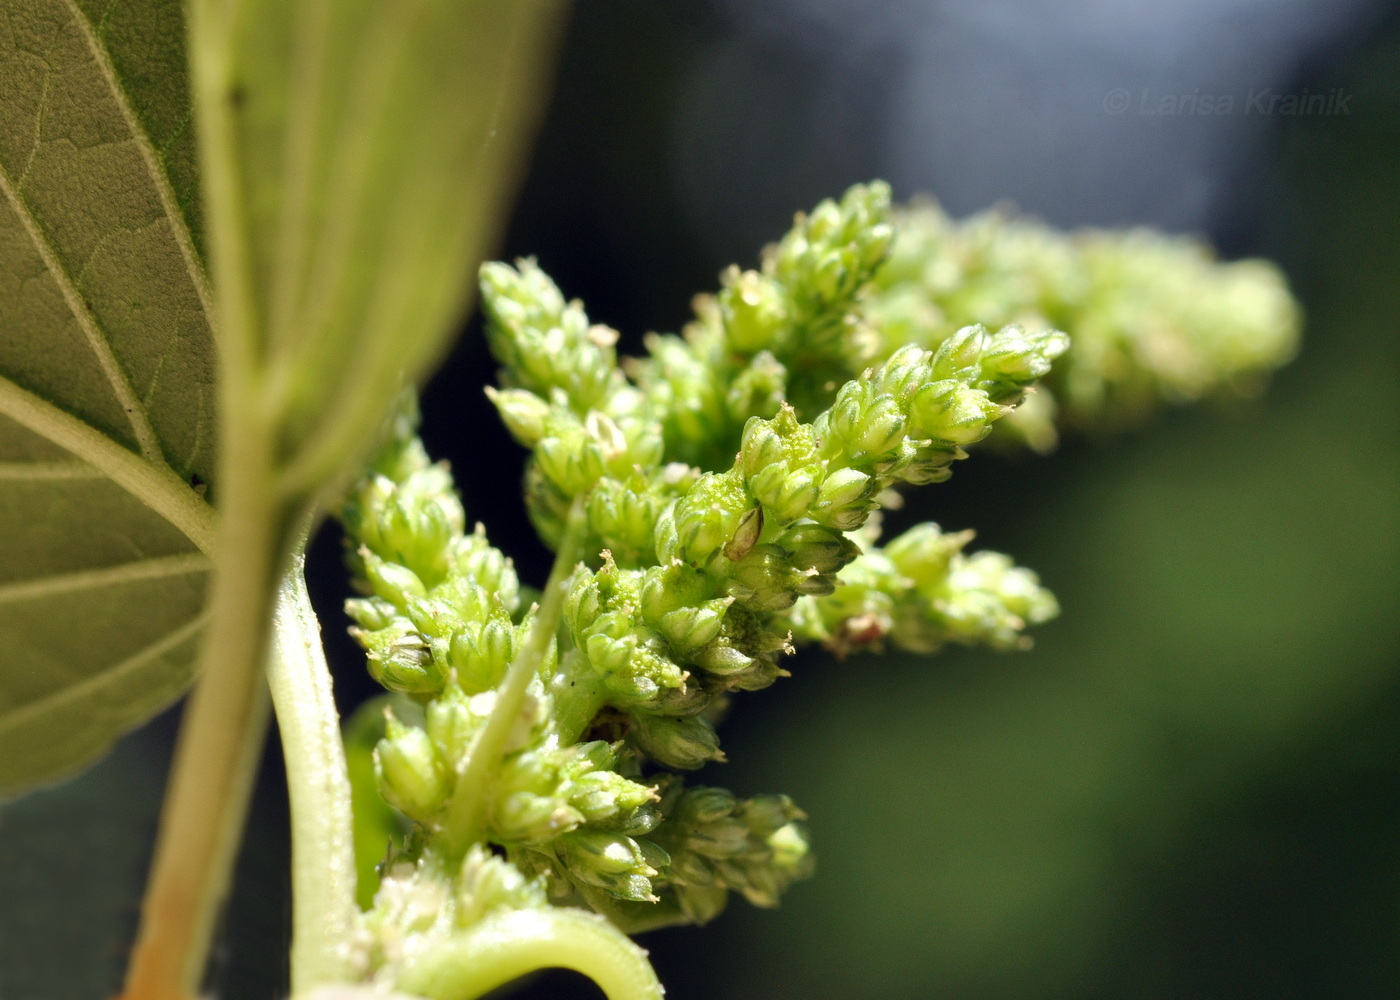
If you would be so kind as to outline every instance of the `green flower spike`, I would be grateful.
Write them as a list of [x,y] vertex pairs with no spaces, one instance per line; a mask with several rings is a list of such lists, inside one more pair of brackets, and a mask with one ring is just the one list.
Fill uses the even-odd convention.
[[446,467],[428,461],[406,410],[341,512],[359,597],[346,604],[375,676],[398,697],[372,759],[381,794],[411,821],[411,834],[389,852],[373,908],[363,917],[361,959],[368,977],[403,990],[463,968],[507,926],[612,943],[600,920],[626,931],[713,919],[734,892],[764,907],[813,870],[801,810],[780,794],[741,799],[723,789],[687,785],[681,774],[724,759],[715,726],[734,694],[773,685],[797,642],[820,642],[840,653],[887,643],[928,652],[949,641],[1021,649],[1024,629],[1054,616],[1054,599],[1026,572],[995,553],[963,554],[968,538],[925,525],[876,548],[877,512],[899,489],[945,480],[953,463],[1014,411],[1070,344],[1062,332],[1010,323],[994,333],[975,322],[924,343],[890,344],[866,310],[894,239],[887,187],[872,183],[816,208],[764,255],[761,270],[727,270],[718,296],[701,298],[684,337],[650,336],[648,357],[617,363],[614,331],[594,323],[532,261],[484,266],[481,278],[489,341],[503,371],[491,397],[512,435],[530,451],[524,483],[530,517],[557,559],[537,605],[523,609],[513,565],[467,522]]
[[958,223],[932,203],[921,203],[892,213],[896,236],[888,263],[878,272],[861,307],[883,357],[909,342],[932,348],[968,323],[1052,326],[1067,331],[1076,343],[1035,401],[1002,426],[1041,452],[1054,447],[1057,424],[1072,429],[1114,428],[1140,422],[1164,404],[1191,402],[1205,397],[1251,395],[1259,391],[1271,370],[1289,361],[1296,349],[1301,314],[1277,268],[1261,259],[1218,264],[1206,246],[1186,237],[1170,237],[1144,230],[1060,233],[1033,221],[993,210]]

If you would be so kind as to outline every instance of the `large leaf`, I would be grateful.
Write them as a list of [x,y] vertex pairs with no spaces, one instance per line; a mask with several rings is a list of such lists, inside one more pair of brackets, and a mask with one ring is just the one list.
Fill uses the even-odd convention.
[[201,495],[211,479],[216,432],[213,347],[196,232],[197,187],[179,2],[113,3],[97,0],[0,0],[0,526],[0,797],[70,772],[102,753],[115,738],[175,698],[190,680],[203,596],[213,514]]
[[[360,457],[402,386],[422,376],[456,327],[474,286],[474,271],[505,219],[506,198],[518,177],[517,162],[539,114],[549,45],[561,0],[344,0],[333,5],[315,0],[195,0],[191,5],[194,88],[201,124],[212,263],[232,389],[245,376],[265,404],[256,421],[273,429],[273,462],[285,465],[283,496],[314,493]],[[231,405],[225,420],[239,420]]]

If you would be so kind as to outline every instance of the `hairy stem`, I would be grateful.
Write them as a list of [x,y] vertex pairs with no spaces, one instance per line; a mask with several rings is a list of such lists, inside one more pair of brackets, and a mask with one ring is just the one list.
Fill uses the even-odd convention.
[[266,654],[273,588],[281,566],[285,534],[266,502],[269,456],[254,435],[226,437],[221,461],[222,481],[231,485],[224,493],[218,535],[218,567],[209,602],[211,618],[203,649],[200,678],[186,706],[157,839],[155,858],[142,909],[142,921],[126,984],[127,1000],[184,1000],[197,994],[219,908],[226,893],[267,722],[267,697],[261,667]]
[[491,792],[491,778],[503,757],[510,733],[517,723],[529,682],[538,675],[551,642],[558,632],[568,582],[580,557],[586,521],[582,495],[573,501],[565,531],[533,622],[523,647],[517,655],[497,691],[496,701],[486,725],[473,744],[457,782],[444,825],[444,836],[452,855],[459,856],[482,837],[485,813]]
[[610,1000],[660,1000],[663,992],[644,951],[602,917],[573,909],[551,907],[508,912],[485,920],[443,944],[409,960],[395,985],[397,989],[434,1000],[473,1000],[525,974],[544,968],[567,968],[593,979]]
[[292,843],[293,939],[291,957],[291,987],[294,995],[318,985],[349,980],[351,969],[345,946],[356,917],[356,876],[349,778],[330,676],[325,659],[319,625],[309,600],[303,576],[303,557],[299,554],[284,578],[276,607],[268,679],[284,752],[290,803]]

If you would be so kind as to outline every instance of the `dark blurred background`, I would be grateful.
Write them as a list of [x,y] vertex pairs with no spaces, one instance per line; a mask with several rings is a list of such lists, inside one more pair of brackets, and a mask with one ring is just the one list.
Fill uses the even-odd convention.
[[[1058,226],[1147,224],[1206,236],[1228,257],[1266,255],[1282,265],[1307,313],[1303,352],[1256,405],[1174,411],[1146,428],[1100,440],[1070,439],[1046,459],[974,454],[948,483],[919,492],[890,527],[931,518],[1039,571],[1064,608],[1024,655],[951,650],[933,658],[800,656],[788,681],[739,700],[721,733],[731,761],[704,774],[742,794],[785,790],[808,810],[820,867],[773,912],[737,903],[710,928],[661,931],[645,938],[671,997],[1040,1000],[1064,998],[1392,998],[1400,988],[1400,617],[1393,612],[1400,567],[1400,5],[1362,0],[1002,0],[975,4],[902,0],[578,0],[562,50],[554,95],[501,254],[531,255],[634,350],[645,330],[677,330],[725,263],[751,264],[798,210],[872,176],[890,179],[899,199],[928,192],[959,216],[1005,200]],[[114,989],[133,921],[174,720],[170,712],[81,779],[0,810],[0,999],[91,1000]],[[534,583],[548,568],[518,499],[520,459],[480,392],[492,369],[475,320],[422,401],[429,449],[454,463],[468,508]],[[261,1000],[285,990],[286,810],[276,747],[269,749],[214,983],[222,997]],[[313,547],[313,580],[344,709],[373,692],[344,627],[337,537],[328,529]],[[584,981],[560,972],[531,983],[533,997],[598,996]],[[1286,117],[1270,97],[1326,93],[1331,114]]]

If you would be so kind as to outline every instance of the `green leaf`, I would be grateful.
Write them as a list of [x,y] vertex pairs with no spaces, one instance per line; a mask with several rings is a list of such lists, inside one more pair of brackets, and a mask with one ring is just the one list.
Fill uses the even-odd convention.
[[0,523],[6,525],[0,556],[0,796],[78,769],[179,694],[191,679],[214,517],[201,492],[213,477],[215,434],[214,354],[198,240],[196,178],[178,2],[111,4],[88,0],[0,0]]
[[396,0],[349,0],[333,5],[307,0],[194,0],[190,21],[196,96],[201,125],[213,266],[229,360],[228,377],[237,383],[246,373],[259,394],[258,420],[271,429],[273,464],[281,464],[281,493],[292,501],[323,491],[327,481],[354,471],[403,386],[424,376],[468,306],[475,266],[498,235],[521,155],[539,114],[548,52],[560,5],[556,0]]

